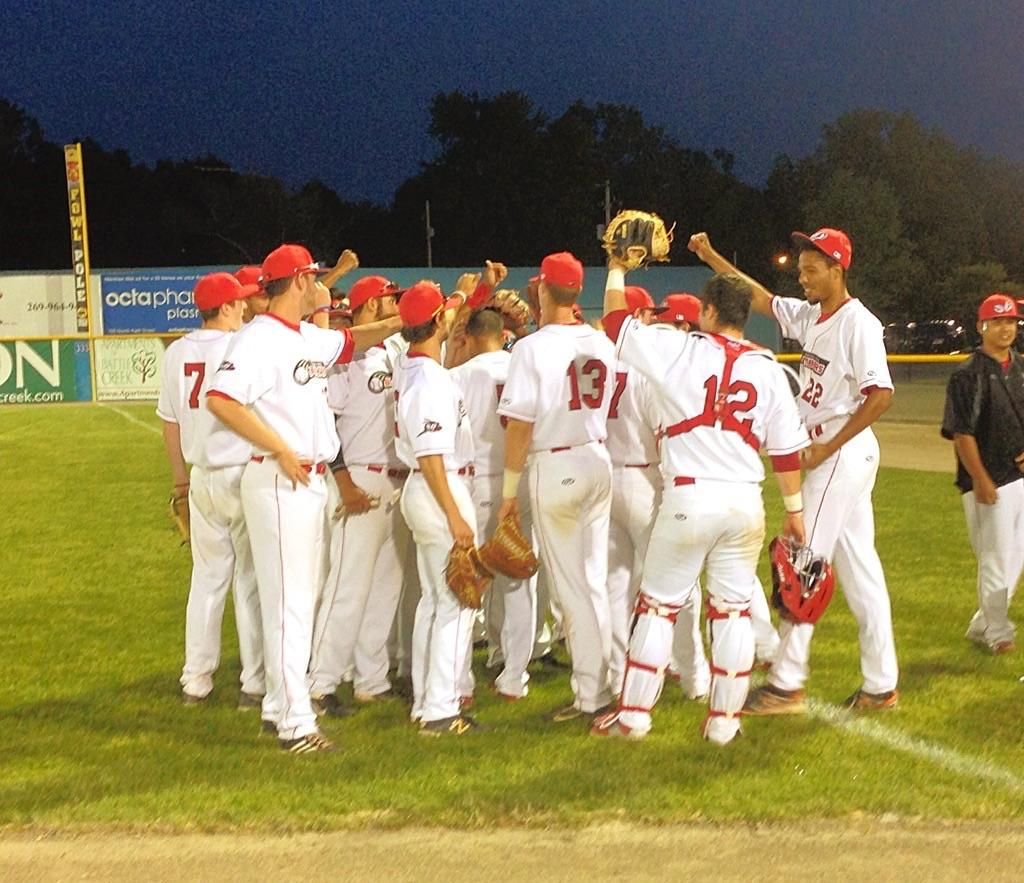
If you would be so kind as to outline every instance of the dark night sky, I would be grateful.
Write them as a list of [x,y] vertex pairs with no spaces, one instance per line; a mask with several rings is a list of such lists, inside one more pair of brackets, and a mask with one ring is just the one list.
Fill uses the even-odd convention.
[[4,0],[0,14],[0,95],[23,106],[55,141],[92,136],[107,149],[124,147],[137,162],[215,153],[236,168],[279,176],[294,186],[316,176],[347,197],[384,201],[436,148],[426,133],[429,100],[437,91],[459,89],[490,95],[513,88],[527,93],[541,110],[556,117],[575,99],[632,104],[688,147],[710,150],[720,145],[736,154],[739,176],[760,185],[779,152],[801,157],[814,149],[822,125],[856,106],[906,110],[965,145],[1024,162],[1024,2],[995,0],[982,4],[950,0],[707,2],[524,2],[506,6],[480,2],[317,2],[269,3]]

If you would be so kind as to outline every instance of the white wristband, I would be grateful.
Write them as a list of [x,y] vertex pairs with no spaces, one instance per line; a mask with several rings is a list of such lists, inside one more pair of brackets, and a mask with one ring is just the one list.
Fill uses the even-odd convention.
[[514,498],[517,496],[522,472],[505,469],[504,471],[502,495],[504,499]]
[[624,271],[620,268],[612,268],[608,270],[605,291],[616,290],[622,291],[625,287],[625,276]]
[[803,507],[802,494],[800,490],[795,493],[783,496],[783,503],[785,510],[788,514],[795,514],[803,511]]

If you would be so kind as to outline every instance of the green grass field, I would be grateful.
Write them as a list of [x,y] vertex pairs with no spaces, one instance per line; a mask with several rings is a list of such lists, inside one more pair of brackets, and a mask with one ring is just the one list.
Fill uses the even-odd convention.
[[[238,666],[233,624],[225,623],[224,660],[209,707],[183,708],[178,695],[189,562],[166,515],[167,471],[151,405],[20,407],[0,410],[0,448],[4,462],[5,552],[0,585],[3,674],[0,695],[0,825],[32,828],[279,831],[421,824],[480,828],[505,825],[580,825],[598,821],[779,820],[895,815],[923,819],[1020,819],[1024,811],[1024,658],[988,656],[960,637],[973,607],[974,570],[957,495],[946,476],[899,470],[883,470],[876,493],[878,545],[889,579],[902,672],[903,705],[895,712],[858,723],[831,708],[860,684],[854,624],[839,595],[819,628],[812,658],[814,713],[805,718],[748,719],[744,738],[722,751],[701,742],[696,731],[704,710],[668,688],[657,710],[653,734],[643,743],[610,743],[588,737],[582,724],[546,725],[541,717],[570,697],[566,675],[535,675],[529,700],[511,707],[489,697],[486,671],[479,667],[478,717],[494,730],[461,740],[425,740],[417,736],[400,705],[361,710],[353,718],[324,725],[342,749],[337,754],[297,758],[279,752],[273,739],[257,736],[258,718],[235,711]],[[769,530],[779,522],[775,494],[769,490]]]

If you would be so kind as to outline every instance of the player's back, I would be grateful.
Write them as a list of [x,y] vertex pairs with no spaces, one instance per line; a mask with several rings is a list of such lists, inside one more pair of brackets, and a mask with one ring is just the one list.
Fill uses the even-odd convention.
[[647,328],[632,320],[620,331],[618,351],[622,360],[645,375],[654,394],[658,410],[663,416],[662,464],[666,479],[684,478],[760,483],[765,476],[760,453],[778,456],[793,454],[810,443],[784,373],[770,352],[745,341],[700,332],[681,335],[672,329]]
[[614,386],[616,361],[613,346],[604,334],[585,324],[547,325],[517,342],[512,352],[508,378],[499,408],[499,414],[533,424],[531,451],[573,447],[605,439],[607,434],[607,418]]
[[606,444],[613,466],[618,467],[657,463],[659,458],[656,433],[661,423],[660,415],[657,414],[649,384],[639,371],[630,371],[626,364],[618,362],[608,416]]
[[461,389],[474,440],[475,460],[474,464],[477,475],[497,475],[502,473],[504,462],[504,426],[506,421],[496,412],[507,380],[511,354],[503,350],[479,354],[462,365],[451,370],[451,376]]
[[197,329],[170,344],[165,353],[157,413],[162,419],[179,424],[182,453],[188,463],[206,468],[243,464],[250,456],[251,447],[248,442],[229,430],[209,412],[206,406],[206,392],[223,359],[234,332],[211,329]]
[[397,466],[399,461],[394,450],[394,401],[392,391],[392,358],[388,348],[381,344],[355,355],[351,363],[336,367],[327,378],[328,404],[336,416],[336,423],[345,461],[349,465],[364,465],[375,464]]

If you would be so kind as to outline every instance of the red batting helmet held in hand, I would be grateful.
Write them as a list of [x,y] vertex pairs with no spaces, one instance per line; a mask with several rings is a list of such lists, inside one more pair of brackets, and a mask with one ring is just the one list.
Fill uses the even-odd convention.
[[823,557],[815,556],[810,548],[799,544],[787,537],[777,537],[771,541],[769,548],[772,569],[773,603],[780,614],[797,623],[816,623],[826,610],[834,592],[835,582],[832,568]]

